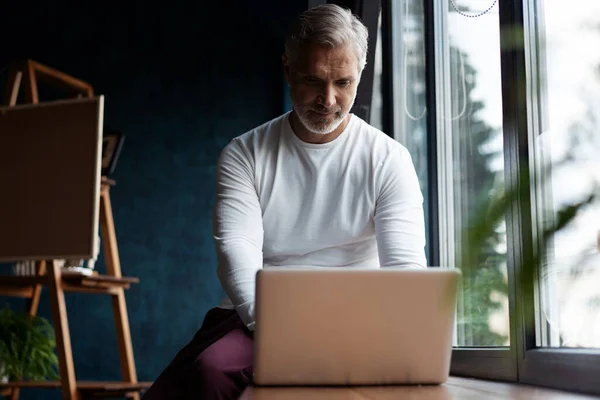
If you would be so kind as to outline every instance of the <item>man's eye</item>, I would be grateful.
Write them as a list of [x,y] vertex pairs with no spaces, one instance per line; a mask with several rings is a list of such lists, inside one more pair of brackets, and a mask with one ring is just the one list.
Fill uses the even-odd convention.
[[341,87],[347,87],[350,83],[350,81],[348,80],[344,80],[340,81],[337,81],[337,85]]
[[312,77],[304,77],[304,79],[303,79],[305,83],[312,84],[316,84],[318,82],[317,79],[316,79]]

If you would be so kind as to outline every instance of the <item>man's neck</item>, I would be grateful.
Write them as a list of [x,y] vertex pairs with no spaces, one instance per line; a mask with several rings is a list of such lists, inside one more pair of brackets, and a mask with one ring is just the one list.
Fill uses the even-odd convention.
[[293,109],[290,115],[290,124],[294,132],[298,138],[305,142],[313,144],[322,144],[330,142],[337,138],[344,130],[350,121],[351,114],[348,114],[336,129],[330,133],[326,134],[317,134],[310,131],[303,125],[295,111]]

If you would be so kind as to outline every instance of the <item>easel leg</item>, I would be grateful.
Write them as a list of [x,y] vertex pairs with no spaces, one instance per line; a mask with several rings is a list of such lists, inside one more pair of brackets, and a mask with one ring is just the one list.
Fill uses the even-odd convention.
[[[27,301],[26,311],[32,316],[38,315],[37,314],[38,309],[42,290],[42,286],[43,285],[39,284],[34,286],[32,297]],[[42,260],[37,264],[36,269],[36,276],[42,276],[46,274],[46,261]]]
[[21,82],[23,77],[23,73],[18,67],[15,62],[9,67],[3,102],[5,106],[15,106],[18,98],[19,90]]
[[81,400],[76,385],[76,381],[68,321],[60,268],[56,260],[52,260],[49,266],[48,277],[49,294],[54,325],[59,363],[60,376],[62,392],[62,396],[64,400]]
[[10,399],[13,400],[18,400],[18,399],[20,392],[20,388],[13,388],[12,390]]
[[[33,316],[37,315],[41,294],[42,289],[42,285],[40,284],[34,286],[32,297],[27,300],[26,311],[29,315]],[[36,276],[43,276],[46,272],[46,262],[47,261],[43,260],[36,264]],[[20,388],[13,388],[11,395],[11,400],[18,400],[20,392]]]
[[[133,353],[130,329],[126,304],[124,289],[121,288],[116,295],[112,295],[113,310],[117,332],[117,336],[119,347],[121,367],[124,381],[133,383],[137,383],[137,377]],[[107,270],[107,274],[112,276],[121,277],[121,270],[111,204],[108,186],[103,186],[101,192],[100,216],[101,228]],[[132,399],[139,400],[139,392],[132,395]]]
[[24,71],[25,75],[24,78],[25,99],[27,103],[35,104],[39,103],[39,99],[37,83],[35,71],[34,66],[31,60],[27,60],[24,65]]
[[[32,69],[27,69],[27,63],[25,66],[13,61],[9,68],[7,81],[3,100],[4,104],[12,107],[16,105],[18,98],[20,86],[23,79],[23,70],[26,69],[28,74],[29,79],[35,79]],[[42,287],[42,285],[35,285],[31,298],[27,302],[26,310],[31,316],[35,316],[38,310]],[[27,90],[31,90],[25,93],[28,100],[37,99],[37,87],[34,82],[26,82]],[[37,275],[43,275],[46,271],[46,262],[42,261],[37,265],[36,272]],[[11,400],[18,400],[20,392],[20,388],[13,388],[10,396]]]

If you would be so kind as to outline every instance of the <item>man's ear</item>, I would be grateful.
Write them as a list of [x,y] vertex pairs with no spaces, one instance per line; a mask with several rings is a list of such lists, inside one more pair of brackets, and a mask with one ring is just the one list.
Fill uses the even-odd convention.
[[285,78],[289,86],[290,82],[290,69],[287,56],[284,53],[282,56],[282,63],[284,71]]

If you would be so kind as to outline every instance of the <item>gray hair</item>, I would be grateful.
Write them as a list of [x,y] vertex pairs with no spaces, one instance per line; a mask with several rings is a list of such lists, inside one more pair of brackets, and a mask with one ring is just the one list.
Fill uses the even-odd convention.
[[287,37],[285,43],[285,55],[291,63],[295,62],[298,49],[303,44],[328,44],[334,48],[350,44],[356,47],[359,65],[359,72],[361,72],[366,64],[366,58],[368,47],[368,31],[364,24],[349,10],[334,4],[321,4],[301,13]]

